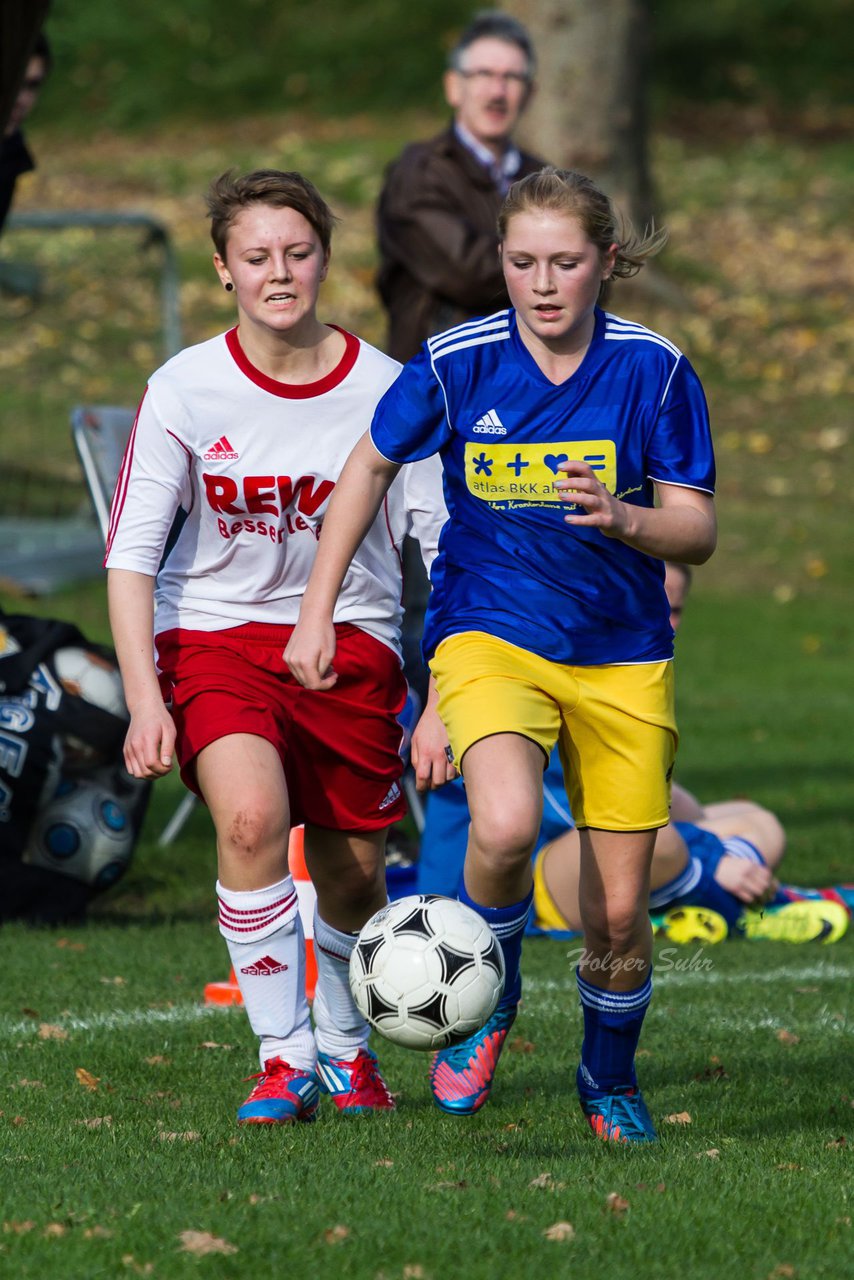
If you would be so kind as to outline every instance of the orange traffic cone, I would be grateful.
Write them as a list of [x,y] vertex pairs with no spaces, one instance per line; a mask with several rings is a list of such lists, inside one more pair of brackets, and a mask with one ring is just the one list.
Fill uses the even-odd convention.
[[[313,938],[313,921],[316,892],[308,874],[304,854],[304,827],[291,828],[288,854],[290,871],[292,875],[297,893],[299,910],[306,942],[306,973],[305,977],[306,995],[309,1000],[314,999],[317,977],[317,969]],[[204,990],[204,1004],[209,1005],[241,1005],[244,1001],[232,966],[228,980],[206,983]]]
[[293,827],[290,833],[289,850],[289,866],[297,892],[299,909],[305,938],[306,954],[306,968],[305,977],[306,995],[309,1001],[314,998],[317,980],[317,968],[313,937],[314,913],[317,895],[307,869],[304,854],[304,826]]

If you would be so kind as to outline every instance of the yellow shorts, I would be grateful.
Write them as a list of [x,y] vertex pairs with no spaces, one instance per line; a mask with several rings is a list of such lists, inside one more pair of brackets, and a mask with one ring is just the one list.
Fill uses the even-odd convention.
[[547,760],[557,740],[571,809],[577,825],[617,831],[652,829],[666,824],[669,817],[670,783],[678,739],[674,713],[673,662],[582,667],[558,664],[485,633],[469,631],[448,637],[438,647],[430,663],[439,693],[439,712],[448,732],[456,761],[464,774],[464,753],[479,740],[498,733],[517,733],[539,744]]
[[558,909],[546,885],[543,870],[543,854],[549,846],[545,845],[537,854],[534,861],[533,876],[533,921],[536,927],[545,931],[566,931],[570,926]]

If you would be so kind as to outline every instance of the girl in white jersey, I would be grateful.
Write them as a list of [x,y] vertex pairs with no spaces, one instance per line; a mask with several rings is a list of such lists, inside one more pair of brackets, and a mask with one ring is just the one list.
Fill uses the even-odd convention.
[[[251,1025],[260,1039],[261,1074],[237,1118],[244,1125],[313,1120],[322,1088],[345,1113],[394,1107],[347,985],[349,957],[360,926],[386,901],[384,847],[386,830],[402,813],[399,713],[406,695],[398,648],[402,539],[414,531],[429,569],[445,514],[438,463],[408,466],[392,486],[344,585],[335,616],[342,675],[336,700],[307,691],[294,680],[282,658],[314,560],[326,505],[349,451],[368,426],[376,403],[398,374],[399,365],[352,335],[317,319],[318,289],[328,273],[333,215],[312,184],[298,174],[265,169],[238,179],[227,173],[213,183],[208,197],[216,274],[237,302],[237,327],[176,356],[152,376],[142,400],[117,484],[106,555],[111,623],[131,716],[124,757],[133,776],[150,779],[168,773],[176,752],[184,782],[207,801],[217,834],[219,920]],[[318,895],[314,934],[318,971],[313,1030],[304,988],[305,947],[287,854],[290,827],[304,822],[306,863]],[[446,755],[447,739],[431,700],[411,744],[419,786],[439,785],[453,772]]]
[[429,1073],[434,1100],[444,1110],[461,1116],[477,1111],[489,1097],[497,1060],[519,1005],[519,949],[532,897],[531,853],[541,820],[543,767],[557,739],[581,844],[580,904],[586,944],[577,977],[585,1021],[578,1084],[582,1109],[595,1134],[613,1142],[648,1142],[656,1137],[635,1078],[634,1054],[651,991],[651,934],[647,906],[655,830],[667,823],[670,775],[676,747],[672,673],[673,636],[663,584],[665,558],[701,564],[715,548],[714,467],[705,401],[697,376],[674,344],[640,325],[603,312],[597,304],[609,277],[633,275],[662,240],[620,231],[609,199],[581,174],[546,169],[512,185],[499,219],[500,258],[512,308],[430,338],[379,405],[370,432],[356,448],[335,495],[319,555],[286,658],[308,689],[334,689],[338,662],[330,615],[349,561],[400,465],[441,452],[450,517],[442,538],[425,625],[425,650],[440,693],[439,707],[466,782],[471,821],[461,896],[491,924],[503,946],[507,976],[504,995],[488,1024],[468,1041],[436,1055]]

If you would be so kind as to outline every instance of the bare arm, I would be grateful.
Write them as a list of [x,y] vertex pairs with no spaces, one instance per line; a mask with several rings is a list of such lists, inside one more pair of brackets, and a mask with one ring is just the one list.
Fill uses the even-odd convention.
[[432,674],[429,681],[427,703],[412,736],[411,759],[416,778],[416,787],[419,792],[435,789],[454,778],[458,772],[451,758],[447,732],[438,712],[438,694]]
[[131,570],[111,569],[108,573],[108,597],[111,628],[121,671],[126,701],[132,716],[124,747],[124,756],[127,770],[136,778],[151,778],[164,775],[171,770],[176,728],[162,700],[155,667],[153,637],[153,608],[154,578]]
[[717,525],[712,495],[691,488],[661,483],[655,485],[660,506],[653,508],[641,507],[621,501],[608,492],[589,465],[579,460],[569,460],[559,466],[568,479],[557,481],[555,486],[566,500],[581,505],[584,514],[571,514],[564,517],[567,524],[599,528],[605,536],[617,539],[651,556],[691,564],[703,564],[714,552],[717,536]]
[[336,601],[351,561],[379,511],[383,498],[401,467],[380,456],[367,432],[356,445],[343,469],[325,515],[315,563],[302,602],[299,620],[284,654],[285,660],[297,680],[305,687],[318,690],[330,689],[338,678],[331,665],[335,651],[335,635],[332,619]]

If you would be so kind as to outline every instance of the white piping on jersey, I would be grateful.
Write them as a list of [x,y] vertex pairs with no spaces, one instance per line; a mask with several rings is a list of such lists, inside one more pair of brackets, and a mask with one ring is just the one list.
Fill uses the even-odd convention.
[[431,350],[442,346],[447,342],[455,342],[466,335],[508,326],[510,312],[508,308],[490,315],[463,322],[428,338],[427,343]]
[[488,321],[473,325],[460,326],[432,339],[428,339],[427,344],[432,360],[465,348],[509,339],[509,312],[503,317],[490,317]]
[[636,322],[628,321],[609,313],[605,313],[605,321],[604,340],[623,340],[634,339],[649,341],[662,346],[673,354],[678,360],[683,354],[678,347],[665,337]]
[[685,870],[672,880],[657,888],[650,891],[649,898],[649,908],[654,909],[668,905],[673,900],[690,892],[698,885],[702,875],[702,865],[695,857],[691,857]]
[[710,489],[694,484],[690,484],[682,483],[649,475],[647,479],[656,484],[663,484],[675,487],[684,488],[714,495],[714,489]]

